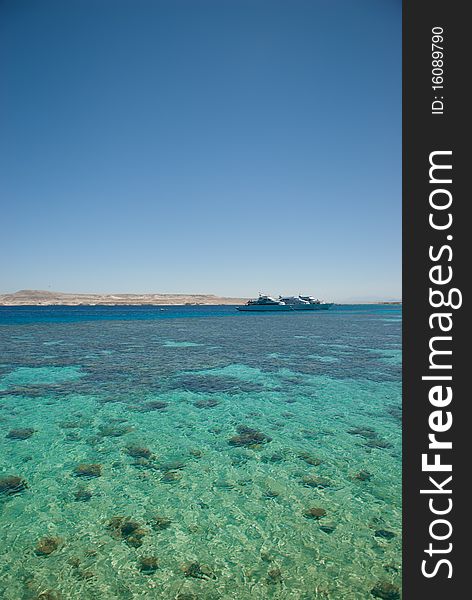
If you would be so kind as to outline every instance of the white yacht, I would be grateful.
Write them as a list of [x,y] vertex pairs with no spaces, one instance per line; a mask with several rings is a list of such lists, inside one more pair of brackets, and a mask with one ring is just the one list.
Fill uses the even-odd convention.
[[258,299],[248,301],[245,305],[236,307],[238,311],[291,311],[306,310],[310,311],[317,310],[327,310],[333,306],[333,303],[326,303],[316,299],[311,296],[281,296],[277,299],[267,295],[260,294]]
[[302,300],[307,301],[310,305],[312,307],[311,310],[327,310],[331,308],[334,304],[335,303],[327,303],[318,299],[316,299],[312,296],[301,296],[300,294],[299,298]]
[[258,299],[253,300],[249,300],[245,305],[236,307],[238,311],[287,311],[292,310],[292,306],[286,305],[282,300],[277,300],[270,296],[260,294]]
[[327,310],[333,306],[333,303],[326,303],[319,300],[311,296],[303,296],[300,295],[296,296],[287,296],[285,297],[279,296],[279,300],[284,302],[287,305],[291,306],[293,310]]

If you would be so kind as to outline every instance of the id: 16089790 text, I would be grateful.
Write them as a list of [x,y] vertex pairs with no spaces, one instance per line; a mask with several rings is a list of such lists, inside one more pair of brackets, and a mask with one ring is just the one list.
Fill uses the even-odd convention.
[[432,56],[431,62],[432,68],[432,88],[434,96],[432,103],[432,115],[442,115],[444,112],[444,95],[439,95],[444,90],[444,48],[443,44],[444,40],[442,27],[433,27],[432,30],[431,46]]

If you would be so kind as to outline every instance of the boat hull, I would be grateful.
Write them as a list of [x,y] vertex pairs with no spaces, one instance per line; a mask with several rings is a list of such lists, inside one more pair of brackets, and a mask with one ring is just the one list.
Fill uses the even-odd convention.
[[320,303],[320,304],[298,305],[292,305],[293,310],[311,311],[316,310],[314,311],[323,310],[329,310],[333,305],[333,303]]
[[289,311],[293,310],[291,306],[283,305],[245,305],[236,307],[238,311],[249,312],[272,312]]
[[269,312],[292,311],[312,311],[327,310],[333,306],[333,303],[327,303],[323,304],[297,305],[245,305],[236,307],[237,311],[248,312]]

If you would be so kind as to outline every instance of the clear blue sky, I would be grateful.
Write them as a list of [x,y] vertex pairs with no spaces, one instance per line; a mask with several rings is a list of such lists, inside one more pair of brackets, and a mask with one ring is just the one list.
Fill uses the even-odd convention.
[[260,290],[272,293],[311,293],[335,300],[400,298],[401,289],[401,0],[0,0],[0,178],[1,182],[0,293],[28,288],[65,291],[128,292],[204,292],[228,295],[254,295]]

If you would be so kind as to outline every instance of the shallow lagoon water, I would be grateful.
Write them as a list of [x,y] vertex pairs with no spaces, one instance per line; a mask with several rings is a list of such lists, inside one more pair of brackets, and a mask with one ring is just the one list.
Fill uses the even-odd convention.
[[[0,587],[6,599],[54,598],[73,599],[195,598],[202,599],[332,599],[367,600],[379,582],[401,584],[401,307],[361,306],[332,308],[328,313],[240,315],[230,307],[147,308],[29,308],[0,310],[0,477],[19,475],[29,487],[0,495],[1,556]],[[139,536],[128,535],[124,527],[109,526],[113,517],[128,517],[139,524]],[[74,471],[80,463],[101,465],[100,477],[79,477]],[[43,537],[57,538],[57,547],[49,554],[37,555],[37,544]],[[12,430],[35,430],[25,440],[7,437]],[[306,516],[311,507],[326,511],[313,519]]]

